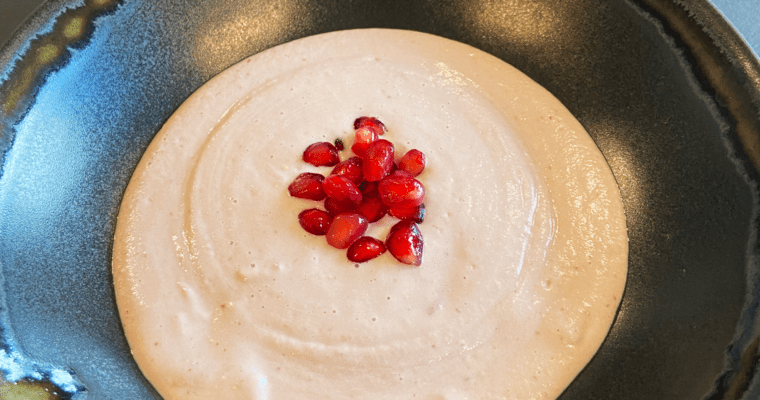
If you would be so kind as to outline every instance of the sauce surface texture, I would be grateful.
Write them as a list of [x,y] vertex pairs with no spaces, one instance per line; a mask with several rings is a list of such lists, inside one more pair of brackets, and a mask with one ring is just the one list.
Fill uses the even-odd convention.
[[[516,69],[490,55],[460,43],[422,33],[378,29],[336,32],[300,39],[252,56],[218,75],[189,98],[159,132],[139,164],[125,194],[117,224],[113,260],[116,299],[126,335],[140,369],[165,399],[552,399],[557,397],[594,355],[611,326],[625,286],[628,244],[622,204],[615,180],[599,150],[577,120],[551,94]],[[427,169],[418,177],[426,187],[426,220],[420,226],[425,242],[423,262],[419,267],[402,266],[387,253],[357,267],[344,254],[299,227],[297,213],[320,204],[288,196],[287,187],[300,172],[329,173],[330,167],[314,168],[299,159],[308,144],[341,138],[351,147],[354,118],[365,115],[378,117],[388,128],[385,138],[396,144],[398,156],[415,147],[427,155]],[[367,234],[383,240],[395,219],[387,217]]]

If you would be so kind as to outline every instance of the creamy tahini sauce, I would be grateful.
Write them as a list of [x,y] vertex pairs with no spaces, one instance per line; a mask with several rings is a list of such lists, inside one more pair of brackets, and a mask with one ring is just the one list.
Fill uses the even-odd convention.
[[[550,399],[558,396],[596,352],[612,323],[624,287],[627,269],[627,240],[623,210],[615,181],[604,159],[583,128],[552,95],[511,66],[474,48],[438,37],[409,31],[359,30],[313,36],[270,49],[233,66],[202,87],[178,109],[151,144],[129,184],[118,220],[113,265],[118,307],[134,357],[148,379],[165,399]],[[330,172],[329,168],[318,169],[300,161],[302,151],[312,142],[341,138],[351,145],[353,119],[363,115],[378,116],[389,129],[385,137],[397,145],[397,155],[415,147],[426,154],[429,166],[419,178],[426,187],[427,216],[421,228],[426,243],[421,267],[402,266],[389,253],[357,267],[339,251],[299,227],[297,213],[318,203],[289,197],[286,186],[302,171]],[[368,234],[383,240],[394,219],[388,217]]]

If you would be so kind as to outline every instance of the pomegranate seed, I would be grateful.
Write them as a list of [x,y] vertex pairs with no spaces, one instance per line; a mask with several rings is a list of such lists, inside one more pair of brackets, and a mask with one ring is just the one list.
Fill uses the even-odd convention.
[[347,255],[348,259],[353,262],[360,263],[368,261],[377,257],[385,252],[386,248],[383,242],[377,239],[367,236],[363,236],[358,239],[348,248]]
[[368,222],[366,218],[359,214],[355,213],[347,213],[336,216],[333,220],[326,234],[326,239],[329,245],[341,249],[346,249],[355,241],[364,234],[368,227]]
[[363,160],[363,171],[365,179],[371,182],[380,180],[389,174],[393,166],[394,158],[394,147],[392,143],[384,139],[380,139],[370,144],[367,149],[366,154]]
[[389,208],[388,213],[392,216],[402,220],[411,220],[417,223],[421,223],[424,221],[425,213],[425,205],[421,204],[420,206],[407,208],[401,207],[393,207]]
[[414,177],[418,176],[425,168],[426,160],[424,153],[416,149],[412,149],[407,152],[400,160],[398,164],[399,169],[408,173]]
[[375,131],[379,135],[383,135],[386,130],[385,125],[381,121],[374,117],[368,117],[365,116],[357,118],[354,122],[354,129],[357,130],[363,127],[367,127]]
[[334,167],[330,175],[340,175],[344,176],[353,182],[354,184],[359,185],[363,180],[362,163],[362,159],[358,157],[353,157],[341,162]]
[[424,200],[425,190],[421,182],[401,171],[397,171],[380,181],[378,185],[378,190],[380,197],[385,204],[392,208],[400,207],[401,208],[407,208],[416,207],[422,204]]
[[374,130],[364,127],[366,128],[359,128],[355,133],[355,139],[353,144],[351,148],[356,155],[360,157],[364,157],[367,149],[370,144],[378,140],[378,134]]
[[289,194],[294,197],[319,201],[326,197],[322,183],[325,178],[319,174],[306,172],[308,173],[300,173],[293,182],[288,187]]
[[354,183],[344,176],[338,175],[331,175],[324,179],[322,186],[325,193],[328,197],[332,198],[341,203],[353,203],[356,207],[362,202],[362,194]]
[[405,220],[397,223],[391,229],[385,243],[388,250],[397,260],[405,264],[413,265],[417,266],[421,265],[423,249],[423,238],[418,226],[414,221]]
[[328,142],[318,142],[307,147],[303,154],[302,159],[306,162],[315,166],[333,166],[339,163],[338,149],[334,145]]
[[312,234],[320,236],[326,234],[334,218],[326,212],[315,208],[302,211],[298,216],[299,222],[303,229]]
[[343,151],[345,148],[344,143],[341,138],[336,138],[334,142],[334,145],[338,151]]
[[388,212],[388,206],[384,204],[380,198],[375,196],[365,196],[361,204],[356,208],[356,212],[360,213],[362,215],[367,218],[370,223],[376,222],[384,217]]
[[350,202],[342,202],[338,201],[330,197],[325,198],[324,206],[328,213],[334,216],[345,213],[355,211],[357,206]]

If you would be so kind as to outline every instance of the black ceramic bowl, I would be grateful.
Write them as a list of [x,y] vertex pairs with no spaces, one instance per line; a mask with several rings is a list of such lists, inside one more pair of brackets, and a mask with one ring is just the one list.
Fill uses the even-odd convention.
[[652,0],[608,0],[314,1],[278,0],[213,2],[209,1],[86,0],[48,2],[0,50],[0,255],[2,344],[0,367],[11,378],[54,379],[76,399],[159,399],[132,359],[120,325],[111,283],[110,256],[116,215],[128,178],[152,137],[180,103],[209,78],[246,56],[294,39],[328,31],[368,27],[400,28],[427,32],[471,44],[514,65],[556,95],[584,125],[608,161],[621,189],[631,241],[628,282],[616,322],[599,352],[560,399],[760,399],[760,379],[754,379],[758,357],[757,185],[760,162],[760,65],[732,29],[706,1]]

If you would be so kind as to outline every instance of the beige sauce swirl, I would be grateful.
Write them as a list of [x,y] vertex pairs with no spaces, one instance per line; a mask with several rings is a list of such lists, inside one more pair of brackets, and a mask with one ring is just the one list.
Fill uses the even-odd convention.
[[[472,47],[423,33],[390,30],[356,30],[319,35],[291,42],[255,55],[223,72],[193,94],[174,114],[152,142],[128,186],[118,219],[113,265],[117,302],[127,337],[140,369],[165,399],[552,399],[559,395],[595,353],[609,330],[624,288],[627,269],[627,237],[622,205],[614,178],[598,149],[579,123],[552,95],[514,68]],[[419,178],[426,187],[425,253],[421,267],[402,266],[388,254],[357,267],[339,251],[299,228],[297,213],[318,203],[288,197],[287,186],[300,171],[329,173],[329,168],[317,169],[299,161],[303,149],[313,142],[340,138],[351,144],[353,119],[363,115],[378,116],[389,129],[386,137],[397,145],[397,155],[415,147],[426,154],[429,166]],[[368,234],[383,240],[392,222],[389,216]]]

